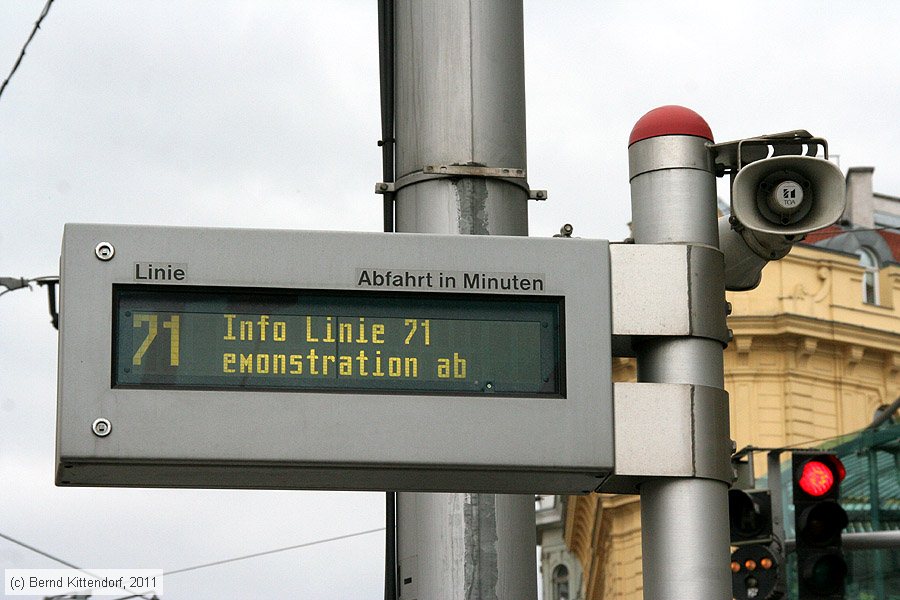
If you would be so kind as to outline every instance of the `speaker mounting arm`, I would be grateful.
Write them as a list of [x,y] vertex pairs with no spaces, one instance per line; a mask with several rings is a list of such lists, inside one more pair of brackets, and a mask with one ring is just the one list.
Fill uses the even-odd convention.
[[825,139],[814,136],[805,130],[796,130],[711,145],[717,176],[731,175],[731,214],[722,217],[719,222],[720,249],[725,257],[726,290],[737,291],[752,289],[759,284],[763,267],[767,262],[784,257],[795,243],[803,239],[806,234],[834,223],[840,218],[845,206],[845,183],[840,169],[828,160],[828,145]]
[[795,130],[714,144],[709,147],[714,154],[717,176],[728,174],[735,175],[742,168],[752,162],[759,160],[778,156],[799,155],[814,157],[818,156],[820,148],[826,160],[828,159],[828,142],[823,138],[814,136],[806,130]]

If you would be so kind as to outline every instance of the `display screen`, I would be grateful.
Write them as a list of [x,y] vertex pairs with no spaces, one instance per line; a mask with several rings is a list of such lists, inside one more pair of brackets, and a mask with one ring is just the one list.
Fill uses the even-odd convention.
[[296,289],[287,291],[150,286],[114,286],[112,385],[118,387],[209,389],[306,390],[429,392],[474,395],[478,394],[564,396],[562,306],[561,298],[356,292],[322,293]]

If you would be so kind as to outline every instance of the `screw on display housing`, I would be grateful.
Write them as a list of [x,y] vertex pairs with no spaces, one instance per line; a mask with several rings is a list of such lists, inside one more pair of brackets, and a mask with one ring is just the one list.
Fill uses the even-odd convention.
[[98,418],[93,422],[92,427],[92,432],[99,437],[104,437],[108,435],[111,431],[111,425],[110,421],[104,418]]
[[108,261],[112,259],[115,253],[114,247],[111,243],[103,241],[99,243],[95,246],[94,253],[98,259],[104,261]]

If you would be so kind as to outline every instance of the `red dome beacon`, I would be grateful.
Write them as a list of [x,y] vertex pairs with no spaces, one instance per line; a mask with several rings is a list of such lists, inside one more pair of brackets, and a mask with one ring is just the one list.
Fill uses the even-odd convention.
[[629,173],[631,184],[633,230],[635,243],[693,243],[719,248],[717,222],[708,215],[716,215],[716,182],[712,132],[706,121],[693,110],[678,105],[667,105],[649,111],[636,122],[629,139]]
[[673,135],[685,135],[699,137],[710,142],[714,141],[712,131],[704,118],[692,110],[682,106],[674,105],[667,105],[651,110],[639,119],[632,130],[629,140],[629,146],[637,142],[654,137]]

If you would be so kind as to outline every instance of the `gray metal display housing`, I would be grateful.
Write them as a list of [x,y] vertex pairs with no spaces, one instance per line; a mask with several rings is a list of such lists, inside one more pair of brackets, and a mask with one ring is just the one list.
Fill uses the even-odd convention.
[[[65,227],[61,264],[61,308],[56,481],[58,485],[383,490],[518,493],[581,493],[596,489],[614,469],[611,361],[610,253],[606,240],[296,231],[70,224]],[[564,298],[565,397],[519,397],[322,392],[177,390],[112,388],[111,381],[113,284],[134,284],[137,263],[176,264],[185,271],[182,280],[141,282],[145,284],[358,291],[359,269],[526,274],[543,278],[544,290],[489,292]],[[110,428],[101,436],[91,428],[96,419],[107,419]],[[403,293],[432,294],[438,289],[406,289]]]

